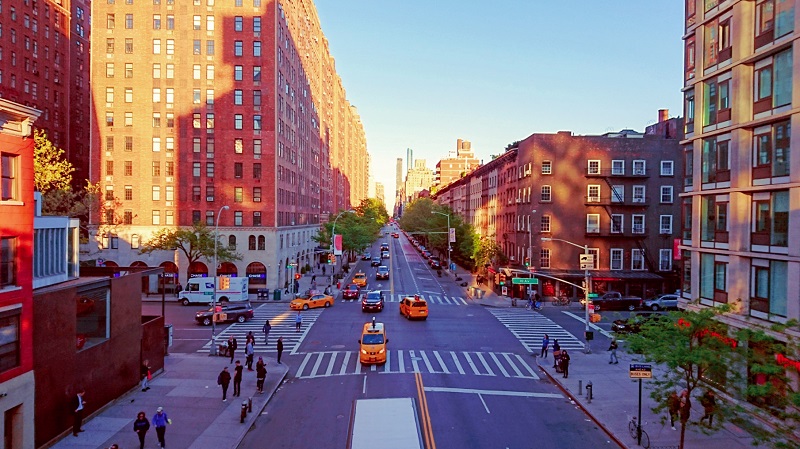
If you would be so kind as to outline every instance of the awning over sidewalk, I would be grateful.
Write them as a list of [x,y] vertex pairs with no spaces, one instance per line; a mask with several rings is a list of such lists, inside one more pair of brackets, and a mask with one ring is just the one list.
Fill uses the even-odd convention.
[[[593,281],[606,281],[610,282],[619,281],[660,281],[664,278],[657,274],[645,271],[627,270],[616,271],[606,270],[590,270],[589,273]],[[585,275],[584,271],[580,270],[538,270],[531,273],[535,276],[538,273],[553,277],[567,279],[576,279],[583,280]]]

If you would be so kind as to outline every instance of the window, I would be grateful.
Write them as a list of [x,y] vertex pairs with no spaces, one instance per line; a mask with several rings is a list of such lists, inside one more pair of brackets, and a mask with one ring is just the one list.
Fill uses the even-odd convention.
[[663,204],[671,204],[673,201],[673,186],[661,186],[660,193],[660,202]]
[[114,137],[112,136],[106,136],[106,151],[113,151],[114,149]]
[[254,187],[253,190],[253,202],[261,202],[261,199],[262,191],[261,187]]
[[214,114],[212,113],[207,113],[206,116],[206,128],[210,130],[215,128],[214,127]]
[[761,0],[757,3],[755,14],[756,14],[755,47],[757,49],[793,31],[794,19],[794,3],[790,1],[777,0]]
[[106,53],[109,54],[114,54],[115,46],[115,42],[114,38],[107,38],[106,41]]
[[260,33],[261,31],[261,17],[253,17],[253,30],[254,34],[256,33]]
[[644,160],[634,160],[633,163],[633,175],[642,176],[646,175],[646,161]]
[[612,160],[612,175],[617,175],[615,176],[624,175],[625,173],[625,161],[623,160]]
[[261,115],[254,115],[253,118],[253,129],[256,130],[261,130],[262,128],[262,119]]
[[210,226],[214,226],[214,211],[206,211],[206,225]]
[[261,56],[262,44],[260,41],[254,41],[253,44],[253,56],[255,57],[259,57]]
[[623,270],[623,249],[617,248],[610,248],[610,270]]
[[234,31],[238,32],[242,32],[243,30],[243,17],[241,16],[236,16],[234,19]]
[[126,201],[132,201],[133,199],[133,188],[131,185],[128,185],[124,186],[124,197]]
[[106,77],[109,78],[113,78],[115,70],[114,69],[114,63],[106,63]]
[[152,201],[160,201],[161,197],[161,190],[160,186],[152,186]]
[[751,276],[753,280],[751,290],[750,311],[751,315],[766,319],[771,316],[786,317],[788,310],[788,263],[784,261],[770,261],[754,259]]
[[714,182],[725,182],[730,180],[729,149],[729,141],[718,141],[714,138],[703,139],[701,170],[701,179],[703,183]]
[[159,177],[161,174],[161,166],[159,161],[152,161],[151,168],[151,175],[154,177]]
[[243,139],[239,138],[235,138],[237,139],[234,139],[234,152],[237,154],[242,154],[243,152]]
[[540,268],[543,269],[547,269],[551,268],[551,253],[550,249],[542,248],[540,251]]
[[243,55],[243,41],[238,40],[234,42],[234,55],[238,57],[244,56]]
[[125,53],[128,54],[132,54],[133,52],[133,39],[131,38],[126,38],[125,41]]
[[541,166],[541,174],[544,175],[548,175],[552,174],[552,161],[542,161]]
[[551,216],[549,215],[543,215],[540,220],[540,232],[545,233],[550,233],[551,231]]
[[1,289],[11,286],[16,286],[17,264],[17,246],[18,244],[17,237],[11,237],[5,236],[0,238],[0,289]]
[[596,233],[600,233],[600,214],[586,214],[586,234]]
[[113,127],[114,125],[114,116],[113,112],[109,112],[111,111],[107,112],[106,113],[106,126],[109,127]]
[[151,216],[151,224],[154,225],[160,225],[161,223],[161,211],[159,210],[153,210]]
[[107,29],[114,29],[115,27],[115,14],[107,14]]
[[642,249],[631,249],[631,270],[645,270],[644,255]]
[[672,249],[659,249],[659,271],[672,271]]
[[253,179],[261,179],[262,170],[261,165],[260,163],[254,163],[253,166]]
[[207,65],[206,68],[206,78],[209,80],[213,80],[215,76],[215,66],[213,65]]
[[792,48],[776,54],[772,57],[755,63],[754,90],[755,96],[754,100],[753,113],[757,114],[778,107],[790,104],[792,93]]
[[209,56],[213,56],[215,52],[214,49],[215,48],[214,44],[214,40],[207,40],[206,43],[206,55]]
[[133,137],[131,136],[125,136],[125,152],[129,152],[133,151]]
[[239,89],[235,89],[237,90],[234,90],[234,104],[237,105],[242,105],[243,103],[243,90]]
[[660,172],[661,176],[673,176],[674,172],[673,173],[673,168],[674,164],[673,161],[661,161],[661,168]]
[[153,29],[156,30],[160,30],[161,28],[161,15],[157,14],[155,15],[153,15]]
[[253,69],[253,81],[256,82],[260,82],[261,78],[261,66],[254,66]]
[[611,224],[610,233],[624,233],[624,215],[620,214],[611,214]]
[[[234,226],[240,227],[243,226],[243,212],[241,211],[235,211],[234,214]],[[234,245],[235,247],[235,242]]]
[[125,28],[128,29],[133,29],[133,14],[126,14],[125,19]]
[[159,39],[154,39],[153,42],[153,54],[156,55],[161,54],[161,40]]
[[4,372],[16,367],[20,366],[21,361],[20,336],[20,327],[21,307],[11,306],[0,312],[0,334],[2,337],[0,340],[0,372]]
[[201,163],[199,162],[193,162],[193,166],[192,175],[195,177],[200,177],[201,175]]
[[196,40],[193,40],[193,54],[196,55],[200,55],[201,53],[201,40]]
[[551,186],[547,185],[542,185],[541,188],[540,198],[540,202],[551,202],[552,200],[552,190]]
[[623,190],[625,189],[624,185],[612,185],[612,192],[611,201],[615,203],[620,203],[624,202],[625,195]]
[[193,30],[201,30],[201,16],[197,15],[194,15],[193,18]]
[[234,117],[234,128],[237,130],[242,130],[243,128],[243,115],[241,114],[235,114]]
[[762,179],[772,177],[785,176],[789,176],[790,146],[790,121],[783,121],[772,125],[756,128],[754,139],[754,157],[753,179]]
[[[259,227],[262,226],[261,216],[261,212],[259,211],[254,211],[253,214],[253,226]],[[263,247],[258,248],[263,250]]]
[[243,66],[237,64],[234,68],[234,80],[237,81],[242,81],[243,79]]
[[601,198],[600,189],[600,185],[588,185],[587,200],[587,202],[600,202],[600,196]]
[[253,151],[254,157],[255,159],[259,159],[261,157],[262,143],[260,139],[254,139],[253,142]]
[[235,163],[234,164],[234,178],[239,179],[243,178],[243,165],[241,162],[237,162]]
[[588,163],[587,173],[591,175],[593,174],[595,175],[599,175],[601,171],[601,161],[599,160],[589,160]]
[[0,156],[0,169],[2,172],[0,176],[2,176],[0,184],[0,201],[10,201],[19,200],[20,198],[18,174],[19,168],[19,156],[7,153],[2,153]]
[[167,39],[166,42],[166,54],[169,55],[174,55],[175,46],[175,42],[174,39]]
[[208,178],[212,178],[214,177],[215,169],[215,163],[211,162],[207,162],[206,165],[206,177]]
[[632,232],[635,234],[645,234],[645,216],[640,214],[632,214]]
[[206,202],[214,202],[215,196],[215,190],[214,186],[206,186]]
[[167,15],[167,29],[170,30],[174,30],[175,21],[174,16],[175,15]]
[[754,215],[751,239],[753,245],[765,245],[785,247],[788,246],[789,214],[789,192],[785,190],[766,193],[759,193],[754,195],[753,210]]
[[209,31],[214,31],[214,23],[215,17],[211,15],[207,15],[209,16],[206,16],[206,30]]
[[672,219],[673,219],[672,215],[661,215],[659,220],[660,224],[660,229],[659,234],[672,234]]
[[634,185],[633,188],[633,202],[636,203],[644,203],[645,201],[645,186],[641,185]]

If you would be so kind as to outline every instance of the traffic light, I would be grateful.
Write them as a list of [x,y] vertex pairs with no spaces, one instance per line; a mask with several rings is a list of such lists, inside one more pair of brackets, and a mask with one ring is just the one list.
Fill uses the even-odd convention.
[[230,278],[226,276],[224,276],[220,278],[219,286],[220,285],[220,290],[226,290],[230,289]]
[[332,254],[328,254],[327,259],[327,263],[330,264],[335,264],[335,256]]
[[294,275],[295,279],[295,280],[299,280],[301,278],[301,274],[297,273]]
[[499,277],[499,285],[501,286],[505,285],[506,279],[506,275],[504,274],[500,274]]
[[526,257],[524,259],[524,264],[526,267],[530,267],[530,258]]

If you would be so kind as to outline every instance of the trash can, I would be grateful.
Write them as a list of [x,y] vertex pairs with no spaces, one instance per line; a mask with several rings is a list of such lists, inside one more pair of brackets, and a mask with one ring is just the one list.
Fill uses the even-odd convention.
[[281,299],[281,293],[280,289],[275,289],[273,293],[273,300],[276,301],[280,301]]
[[477,298],[482,299],[484,295],[484,291],[481,289],[476,289],[476,294]]

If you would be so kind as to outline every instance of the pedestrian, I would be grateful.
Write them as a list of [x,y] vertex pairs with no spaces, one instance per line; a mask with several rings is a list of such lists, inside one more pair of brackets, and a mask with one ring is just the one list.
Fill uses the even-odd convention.
[[267,373],[266,367],[262,357],[259,357],[258,361],[256,365],[257,390],[259,394],[263,393],[263,389],[265,380]]
[[323,265],[322,268],[322,273],[324,277],[326,274],[326,266]]
[[149,360],[144,360],[141,365],[140,371],[141,379],[142,377],[141,383],[142,391],[144,392],[150,390],[149,383],[152,378],[151,368],[149,364]]
[[277,341],[277,361],[280,365],[281,363],[281,359],[284,346],[283,344],[282,335]]
[[252,342],[254,346],[256,341],[253,331],[249,331],[246,337],[246,343],[248,342]]
[[713,416],[716,406],[715,393],[710,389],[700,398],[700,402],[704,409],[704,414],[702,418],[701,416],[700,423],[701,423],[707,418],[709,427],[713,426]]
[[78,392],[74,401],[73,402],[75,405],[73,420],[73,436],[77,437],[79,432],[84,432],[84,429],[82,429],[82,423],[85,405],[86,401],[84,400],[85,390],[81,388]]
[[179,297],[180,293],[182,290],[182,285],[179,283],[178,283],[175,288],[175,292],[176,298]]
[[691,411],[691,403],[689,395],[687,390],[682,390],[680,397],[680,420],[681,424],[685,427],[690,417]]
[[668,411],[669,413],[671,426],[672,430],[677,430],[675,427],[675,420],[679,415],[681,407],[681,401],[678,396],[677,392],[673,391],[669,396],[667,400]]
[[559,345],[558,340],[558,339],[554,339],[553,345],[554,363],[553,368],[556,368],[558,372],[559,364],[559,359],[561,355],[560,343]]
[[610,352],[609,364],[618,364],[618,360],[616,352],[617,352],[618,346],[616,339],[612,339],[612,340],[608,349]]
[[547,358],[549,345],[549,335],[545,334],[543,338],[542,343],[540,357]]
[[140,444],[140,449],[144,449],[145,439],[146,434],[150,427],[150,423],[147,419],[144,411],[140,411],[137,415],[137,419],[135,421],[133,425],[133,431],[137,434]]
[[240,397],[240,391],[243,374],[243,367],[238,359],[235,364],[233,381],[234,385],[233,396]]
[[236,339],[232,334],[228,339],[227,344],[228,350],[228,354],[230,357],[230,363],[233,363],[234,359],[234,355],[235,351],[238,347],[238,343]]
[[312,274],[311,281],[313,283],[315,283],[316,277],[315,273],[313,276]]
[[302,323],[302,316],[300,311],[299,310],[295,318],[296,332],[300,332]]
[[268,335],[271,329],[271,325],[269,321],[270,320],[266,320],[265,324],[262,329],[262,331],[264,334],[264,343],[268,345]]
[[153,416],[152,421],[153,427],[155,427],[159,444],[162,449],[165,448],[165,433],[167,424],[171,424],[171,420],[170,420],[165,412],[164,412],[162,407],[158,407],[155,415]]
[[254,351],[254,340],[249,339],[245,347],[246,363],[248,371],[253,371]]
[[228,366],[225,366],[218,376],[217,382],[222,388],[222,392],[223,402],[227,402],[227,393],[229,385],[231,380],[231,376],[228,370]]
[[534,295],[534,303],[533,305],[535,310],[537,310],[541,309],[541,298],[538,292],[537,291]]
[[294,282],[294,288],[293,292],[295,293],[299,292],[299,282],[300,281],[296,280]]
[[569,369],[570,357],[567,351],[568,350],[562,350],[560,360],[561,365],[563,374],[563,378],[568,378],[569,373]]

